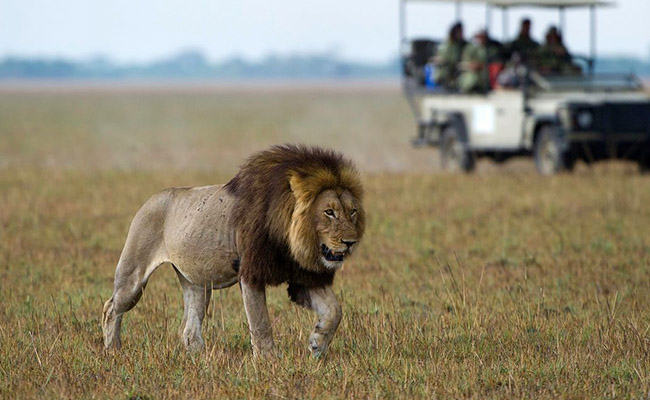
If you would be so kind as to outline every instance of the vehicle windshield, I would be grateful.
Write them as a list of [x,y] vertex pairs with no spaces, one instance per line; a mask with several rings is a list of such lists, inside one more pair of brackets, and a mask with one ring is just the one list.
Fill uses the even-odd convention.
[[533,74],[532,79],[536,85],[542,90],[557,91],[571,91],[575,90],[594,91],[630,91],[639,90],[641,85],[638,79],[633,75],[614,74],[602,75],[583,75],[561,76],[544,76],[537,74]]

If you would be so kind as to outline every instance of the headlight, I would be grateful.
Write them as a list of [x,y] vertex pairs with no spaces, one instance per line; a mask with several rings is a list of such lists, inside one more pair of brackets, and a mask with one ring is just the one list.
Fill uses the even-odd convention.
[[578,112],[576,116],[576,120],[577,126],[581,129],[586,130],[592,128],[593,122],[593,115],[591,111],[587,110],[578,111]]

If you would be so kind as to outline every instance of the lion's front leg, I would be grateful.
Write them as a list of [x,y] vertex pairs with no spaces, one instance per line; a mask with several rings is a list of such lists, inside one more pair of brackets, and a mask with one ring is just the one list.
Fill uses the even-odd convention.
[[259,289],[247,284],[242,279],[241,284],[242,296],[249,326],[254,356],[265,355],[271,353],[274,348],[274,344],[272,334],[272,329],[267,309],[265,289]]
[[314,328],[309,339],[309,348],[313,355],[318,357],[325,354],[342,318],[342,310],[331,286],[307,289],[308,297],[310,306],[318,315],[319,319]]

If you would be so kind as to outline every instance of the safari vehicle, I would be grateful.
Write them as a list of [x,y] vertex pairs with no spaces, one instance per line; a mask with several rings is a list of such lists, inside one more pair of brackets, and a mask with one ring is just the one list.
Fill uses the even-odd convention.
[[560,32],[564,32],[564,13],[566,8],[584,8],[591,12],[591,54],[587,57],[577,57],[572,61],[581,65],[580,72],[569,76],[552,76],[539,74],[532,66],[524,65],[516,70],[522,79],[519,87],[507,89],[487,87],[479,93],[466,94],[427,85],[429,80],[426,74],[428,63],[435,55],[440,41],[407,37],[407,5],[415,1],[441,4],[453,0],[400,0],[400,40],[403,65],[402,87],[417,123],[418,134],[413,143],[418,146],[439,146],[443,168],[449,170],[473,171],[476,158],[487,157],[499,162],[514,156],[533,156],[538,172],[547,175],[572,169],[577,159],[588,163],[615,158],[636,161],[644,172],[650,169],[650,98],[645,94],[638,78],[631,74],[609,75],[596,75],[594,71],[596,24],[596,7],[613,6],[613,2],[597,0],[456,0],[456,19],[460,20],[461,3],[484,3],[486,10],[486,31],[490,32],[491,11],[499,8],[503,14],[505,41],[508,9],[515,7],[554,8],[559,10]]

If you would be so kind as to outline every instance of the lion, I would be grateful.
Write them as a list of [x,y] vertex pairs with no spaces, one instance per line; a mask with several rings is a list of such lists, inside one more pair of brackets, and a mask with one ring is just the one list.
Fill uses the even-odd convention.
[[268,354],[275,350],[271,325],[266,304],[265,287],[287,283],[291,301],[316,312],[318,319],[309,338],[308,346],[312,355],[319,356],[326,352],[342,317],[342,310],[332,288],[335,273],[356,249],[365,229],[365,215],[363,205],[363,190],[359,174],[353,164],[339,153],[321,148],[296,145],[278,145],[252,155],[244,164],[236,176],[225,185],[171,188],[154,195],[142,206],[133,219],[116,269],[112,296],[104,303],[102,324],[105,349],[121,348],[120,331],[123,315],[137,304],[152,273],[163,263],[170,263],[176,272],[183,291],[184,311],[180,329],[181,341],[190,350],[202,350],[205,346],[201,333],[202,324],[213,290],[227,288],[239,282],[248,323],[254,355]]

